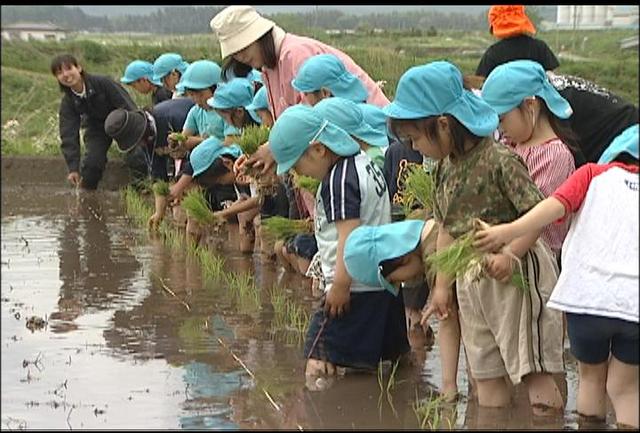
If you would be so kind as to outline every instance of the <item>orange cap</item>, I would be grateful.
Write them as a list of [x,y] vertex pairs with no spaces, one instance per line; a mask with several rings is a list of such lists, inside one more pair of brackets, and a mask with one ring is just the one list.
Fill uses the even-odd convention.
[[506,38],[522,34],[536,34],[536,29],[525,13],[525,7],[522,5],[495,5],[490,8],[488,14],[488,19],[491,31],[493,35],[499,38]]

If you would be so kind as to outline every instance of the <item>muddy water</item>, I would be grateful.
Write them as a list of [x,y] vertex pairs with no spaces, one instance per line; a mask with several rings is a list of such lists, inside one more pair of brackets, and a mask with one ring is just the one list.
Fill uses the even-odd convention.
[[[305,388],[301,342],[271,330],[273,311],[266,291],[272,286],[286,287],[287,294],[311,312],[312,306],[309,283],[262,260],[257,256],[237,254],[237,240],[231,235],[221,243],[227,271],[252,273],[260,292],[259,303],[240,303],[230,295],[228,288],[203,281],[197,259],[180,250],[168,248],[159,238],[151,238],[124,217],[119,194],[105,191],[77,196],[69,190],[51,186],[25,187],[3,185],[1,234],[2,382],[2,428],[105,429],[128,428],[202,428],[225,429],[265,428],[310,429],[414,429],[419,427],[412,405],[441,382],[437,345],[412,353],[413,364],[401,367],[395,376],[396,385],[386,390],[389,375],[385,373],[381,384],[375,375],[348,376],[334,380],[326,391],[310,391]],[[507,409],[483,409],[463,398],[444,413],[441,428],[581,428],[575,413],[576,374],[574,361],[567,359],[567,404],[563,415],[532,418],[522,390],[517,390],[515,404]],[[460,389],[466,394],[467,383],[463,358],[459,376]]]

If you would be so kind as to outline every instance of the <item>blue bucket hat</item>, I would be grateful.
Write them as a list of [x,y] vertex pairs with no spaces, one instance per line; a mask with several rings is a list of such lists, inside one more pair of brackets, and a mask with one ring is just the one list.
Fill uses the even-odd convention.
[[389,142],[386,133],[380,130],[376,130],[365,121],[362,111],[356,103],[344,98],[338,97],[333,97],[324,99],[316,104],[313,108],[321,117],[331,122],[341,128],[348,133],[360,139],[373,146],[380,147],[388,146]]
[[535,96],[542,98],[551,112],[559,118],[566,119],[570,117],[573,111],[568,101],[562,97],[550,82],[543,68],[539,63],[529,60],[517,60],[500,65],[492,71],[484,82],[481,90],[482,98],[489,105],[500,115],[507,113],[520,105],[525,98]]
[[265,86],[263,86],[256,92],[252,102],[244,108],[250,111],[253,110],[253,111],[262,109],[263,110],[269,110],[267,95],[267,90]]
[[214,109],[227,109],[239,107],[244,107],[252,103],[254,95],[254,89],[252,84],[247,78],[235,78],[228,82],[220,84],[212,97],[207,100],[207,104]]
[[120,80],[122,83],[129,84],[134,82],[141,78],[146,78],[153,84],[157,86],[162,86],[162,82],[153,79],[153,65],[149,62],[141,60],[134,60],[128,64],[125,70],[124,75]]
[[262,73],[256,69],[252,69],[249,73],[246,78],[253,82],[263,83],[262,77]]
[[639,124],[635,124],[625,129],[621,134],[614,138],[610,144],[598,160],[598,164],[605,164],[611,162],[619,155],[625,152],[637,159],[639,158]]
[[293,167],[313,141],[318,141],[340,156],[350,156],[356,154],[360,151],[359,145],[343,130],[328,120],[324,120],[309,106],[298,104],[286,109],[276,121],[269,134],[269,147],[277,164],[277,175],[283,174]]
[[363,114],[365,122],[375,129],[384,133],[387,137],[390,135],[388,131],[387,118],[383,110],[379,107],[372,104],[366,103],[361,103],[357,105],[361,110]]
[[237,158],[242,154],[242,150],[236,143],[228,146],[224,145],[219,139],[213,136],[210,136],[195,147],[190,153],[189,160],[193,169],[193,177],[199,176],[211,166],[216,159],[223,155],[229,155]]
[[463,88],[462,76],[458,68],[446,61],[438,61],[423,65],[412,67],[403,74],[398,83],[394,101],[382,109],[389,118],[402,119],[416,119],[442,115],[446,113],[452,115],[476,136],[483,137],[490,136],[497,128],[499,123],[498,114],[480,98]]
[[353,230],[346,239],[344,250],[344,260],[347,271],[355,280],[372,287],[382,287],[397,296],[399,290],[382,276],[382,262],[401,257],[409,253],[419,246],[425,221],[421,220],[406,220],[399,222],[375,226],[360,226]]
[[165,53],[158,57],[153,64],[153,81],[161,82],[162,78],[174,70],[178,70],[183,75],[190,63],[185,62],[179,54],[175,53]]
[[218,84],[221,79],[221,68],[217,63],[207,60],[199,60],[190,64],[184,72],[179,82],[176,87],[181,93],[188,89],[201,90],[206,89]]
[[319,90],[323,87],[328,88],[334,96],[342,97],[358,103],[366,100],[368,96],[368,92],[359,78],[347,71],[342,61],[336,56],[332,54],[321,54],[309,58],[301,66],[291,84],[293,88],[300,92],[314,92]]

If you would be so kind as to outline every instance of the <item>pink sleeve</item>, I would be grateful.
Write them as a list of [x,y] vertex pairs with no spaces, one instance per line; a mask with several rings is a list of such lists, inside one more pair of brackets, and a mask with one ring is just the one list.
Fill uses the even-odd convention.
[[594,177],[610,168],[610,164],[604,165],[598,165],[593,163],[589,163],[584,165],[574,172],[551,196],[561,201],[565,208],[565,216],[557,222],[563,221],[570,214],[575,212],[580,208],[589,188],[591,181]]

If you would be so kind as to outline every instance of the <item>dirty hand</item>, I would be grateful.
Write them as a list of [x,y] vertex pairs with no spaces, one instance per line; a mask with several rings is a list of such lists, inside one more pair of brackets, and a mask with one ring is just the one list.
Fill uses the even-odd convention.
[[163,219],[163,215],[160,215],[156,212],[148,219],[147,224],[148,229],[152,231],[156,230],[160,227],[159,226]]
[[437,320],[444,320],[448,318],[451,305],[451,295],[450,290],[436,287],[433,291],[431,299],[429,303],[422,311],[422,316],[420,322],[422,326],[426,325],[430,316],[435,313]]
[[176,183],[175,183],[169,187],[169,200],[172,205],[176,205],[181,201],[183,194],[183,188],[182,188]]
[[75,186],[79,186],[81,180],[80,175],[77,171],[73,171],[68,174],[67,179],[71,184]]
[[267,143],[261,145],[255,153],[249,157],[245,164],[250,167],[254,167],[257,169],[261,169],[261,174],[264,175],[271,171],[275,172],[275,160],[270,150],[267,141]]
[[473,246],[483,252],[487,252],[491,253],[499,251],[515,237],[511,235],[510,224],[500,224],[479,230],[475,233]]
[[491,277],[502,283],[508,283],[513,273],[512,265],[512,259],[508,255],[501,253],[496,254],[488,254],[485,258],[485,272]]
[[349,310],[350,296],[350,288],[346,286],[346,289],[334,284],[326,295],[324,305],[324,310],[331,318],[340,316]]

